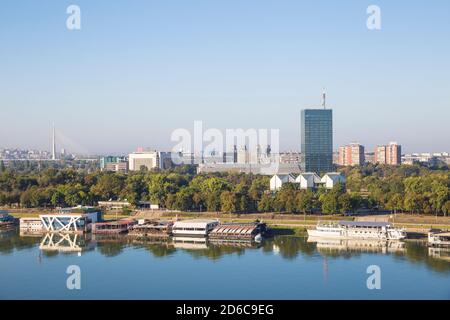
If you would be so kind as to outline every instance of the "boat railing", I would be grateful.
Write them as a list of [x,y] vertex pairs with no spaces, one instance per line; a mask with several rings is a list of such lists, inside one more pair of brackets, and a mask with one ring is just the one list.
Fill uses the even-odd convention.
[[330,227],[335,228],[339,226],[339,224],[335,222],[331,222],[327,221],[326,222],[318,221],[317,227]]

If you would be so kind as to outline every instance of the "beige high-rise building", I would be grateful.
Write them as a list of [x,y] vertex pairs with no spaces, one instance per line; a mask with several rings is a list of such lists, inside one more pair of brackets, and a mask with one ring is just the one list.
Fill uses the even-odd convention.
[[380,145],[375,148],[375,163],[390,165],[400,165],[401,163],[401,145],[400,145],[395,142],[392,142],[388,145]]
[[364,165],[365,161],[365,147],[357,143],[351,143],[351,144],[344,146],[339,147],[339,151],[338,162],[339,165],[344,166]]
[[132,171],[138,171],[142,169],[142,168],[146,168],[147,170],[151,170],[154,168],[159,168],[159,156],[158,152],[154,151],[144,151],[138,150],[140,151],[129,154],[129,170]]

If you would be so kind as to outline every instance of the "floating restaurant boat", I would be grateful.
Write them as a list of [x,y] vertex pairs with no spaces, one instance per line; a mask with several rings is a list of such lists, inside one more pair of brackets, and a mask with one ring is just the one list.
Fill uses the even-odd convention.
[[392,227],[389,223],[383,222],[365,222],[341,221],[338,223],[318,224],[316,229],[307,231],[309,236],[314,237],[348,239],[369,239],[392,240],[399,240],[407,238],[406,232],[402,229]]
[[17,224],[19,220],[10,215],[8,211],[1,210],[0,213],[0,228],[9,228],[13,227]]
[[431,246],[450,246],[450,231],[436,230],[431,230],[428,235],[428,244]]
[[23,217],[21,218],[20,219],[20,232],[21,234],[25,234],[34,235],[32,234],[38,235],[44,233],[45,229],[43,224],[40,218],[28,217]]
[[172,233],[174,237],[207,237],[210,232],[217,226],[219,225],[219,220],[206,220],[196,219],[194,220],[183,220],[175,222],[172,228]]
[[129,231],[129,235],[134,236],[144,237],[167,238],[171,236],[172,232],[173,223],[168,221],[157,221],[153,220],[147,221],[143,220],[138,222],[138,224],[132,226]]
[[219,225],[212,230],[209,235],[209,239],[215,239],[238,240],[249,240],[262,241],[262,235],[266,234],[267,228],[266,224],[258,221],[251,223],[224,223]]
[[120,221],[102,222],[98,222],[93,224],[92,227],[92,233],[95,234],[116,234],[127,233],[130,228],[137,223],[133,220],[118,220]]

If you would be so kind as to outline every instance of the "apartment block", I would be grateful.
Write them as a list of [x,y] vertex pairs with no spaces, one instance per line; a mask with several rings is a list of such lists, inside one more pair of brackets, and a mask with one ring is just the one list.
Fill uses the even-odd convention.
[[339,151],[338,164],[342,166],[359,166],[364,164],[365,162],[365,147],[357,143],[352,143],[352,144],[344,146],[339,147]]
[[401,145],[400,145],[395,142],[392,142],[388,145],[380,145],[375,148],[375,155],[374,162],[376,163],[390,165],[400,165],[401,163]]

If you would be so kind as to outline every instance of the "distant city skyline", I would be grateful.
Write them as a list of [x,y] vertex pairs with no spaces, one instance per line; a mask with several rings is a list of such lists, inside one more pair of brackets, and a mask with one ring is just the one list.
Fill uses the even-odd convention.
[[178,128],[192,130],[194,121],[202,120],[208,128],[249,128],[280,129],[280,151],[300,150],[300,113],[302,109],[320,107],[322,88],[327,90],[327,106],[333,110],[333,150],[355,141],[365,146],[366,152],[374,151],[376,145],[396,141],[401,144],[403,153],[450,151],[450,83],[448,79],[450,43],[449,1],[436,1],[432,7],[425,1],[377,1],[383,21],[381,30],[371,31],[366,28],[366,9],[369,3],[350,1],[337,5],[322,1],[308,2],[289,0],[284,2],[251,0],[245,2],[234,0],[224,2],[138,1],[120,3],[76,1],[82,12],[82,30],[70,31],[65,26],[67,2],[38,1],[32,2],[19,0],[2,4],[0,15],[0,39],[2,43],[2,76],[0,80],[0,148],[29,148],[52,151],[52,122],[57,130],[57,151],[64,147],[69,152],[89,154],[127,154],[140,146],[169,151],[175,144],[169,140],[171,133]]

